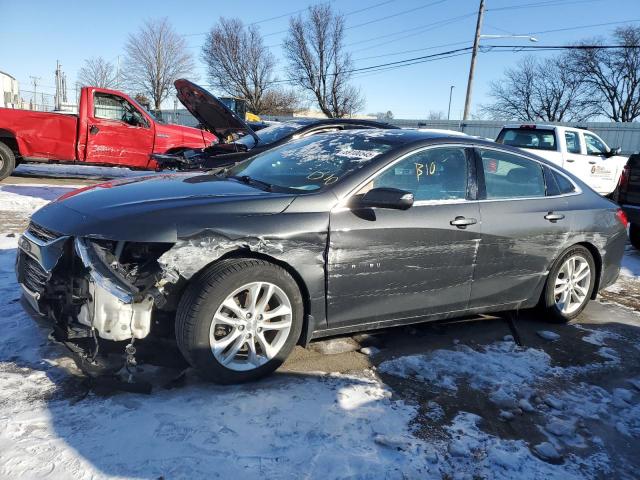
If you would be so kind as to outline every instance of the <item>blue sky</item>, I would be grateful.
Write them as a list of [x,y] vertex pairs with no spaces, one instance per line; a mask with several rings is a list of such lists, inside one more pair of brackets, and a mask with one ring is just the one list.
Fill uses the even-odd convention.
[[[318,2],[310,0],[274,0],[169,2],[156,1],[105,1],[101,2],[0,0],[3,22],[0,32],[0,69],[17,77],[23,90],[31,89],[29,76],[40,76],[43,91],[53,93],[55,63],[59,58],[71,86],[84,59],[93,56],[101,56],[114,62],[122,52],[128,33],[134,32],[146,18],[168,17],[178,32],[184,35],[197,62],[197,81],[207,84],[206,72],[199,58],[203,34],[221,17],[239,17],[246,23],[256,22],[277,57],[281,60],[280,43],[288,24],[288,17],[276,18]],[[346,46],[352,53],[357,68],[416,57],[468,46],[472,41],[479,0],[332,0],[333,8],[346,14]],[[617,25],[589,25],[622,22],[640,25],[640,0],[487,0],[483,34],[521,34],[535,32],[539,45],[557,45],[595,36],[607,36]],[[359,74],[352,81],[362,89],[366,97],[364,112],[392,110],[397,118],[423,118],[431,111],[447,111],[450,85],[454,85],[452,119],[461,117],[470,58],[467,54],[456,57],[375,73]],[[513,65],[525,54],[512,52],[483,52],[478,57],[472,111],[487,101],[489,82],[500,78],[505,68]],[[526,40],[483,40],[482,44],[531,44]],[[284,79],[284,62],[278,64],[279,77]]]

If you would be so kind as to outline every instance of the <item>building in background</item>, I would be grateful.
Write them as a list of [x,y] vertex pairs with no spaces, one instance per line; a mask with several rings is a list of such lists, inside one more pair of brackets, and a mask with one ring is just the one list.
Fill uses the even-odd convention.
[[0,71],[0,84],[1,90],[0,103],[0,107],[9,108],[20,108],[20,101],[18,81],[12,76],[4,72]]

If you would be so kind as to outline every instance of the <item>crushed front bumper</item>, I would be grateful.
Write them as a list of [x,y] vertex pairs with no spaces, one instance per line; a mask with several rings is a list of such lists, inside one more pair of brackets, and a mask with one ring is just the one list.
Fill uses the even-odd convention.
[[[78,323],[95,330],[100,337],[107,340],[118,341],[144,338],[150,333],[152,312],[154,301],[152,297],[135,299],[132,291],[110,271],[108,266],[101,262],[94,251],[90,240],[55,234],[32,224],[20,238],[16,266],[17,279],[23,291],[23,297],[31,309],[31,313],[57,321],[52,312],[65,311],[70,298],[82,302],[72,319]],[[85,289],[80,296],[74,286],[74,271],[63,269],[64,255],[74,255],[84,268]],[[50,288],[55,276],[56,289]],[[61,294],[61,284],[68,295]]]

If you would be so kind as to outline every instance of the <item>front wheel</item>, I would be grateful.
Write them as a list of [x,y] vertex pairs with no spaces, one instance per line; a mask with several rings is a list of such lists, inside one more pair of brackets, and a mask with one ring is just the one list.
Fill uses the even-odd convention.
[[219,383],[236,383],[258,379],[271,373],[281,365],[297,343],[302,328],[303,306],[301,295],[295,280],[281,267],[266,261],[257,259],[229,259],[214,265],[193,279],[180,302],[176,319],[176,337],[178,345],[186,359],[204,377]]
[[566,322],[575,318],[584,310],[590,299],[595,285],[596,275],[595,263],[592,254],[584,246],[574,246],[560,256],[549,273],[542,299],[542,305],[554,321]]

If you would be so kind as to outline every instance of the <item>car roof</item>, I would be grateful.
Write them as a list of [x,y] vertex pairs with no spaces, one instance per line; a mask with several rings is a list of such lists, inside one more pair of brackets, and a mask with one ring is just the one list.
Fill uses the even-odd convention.
[[395,144],[410,144],[423,141],[428,143],[431,140],[445,140],[449,139],[456,142],[462,141],[472,143],[493,143],[465,135],[462,135],[458,132],[451,133],[445,130],[424,130],[413,128],[402,128],[386,129],[382,128],[377,130],[365,129],[355,129],[346,131],[330,133],[333,135],[346,135],[361,136],[364,138],[377,138],[384,142]]

